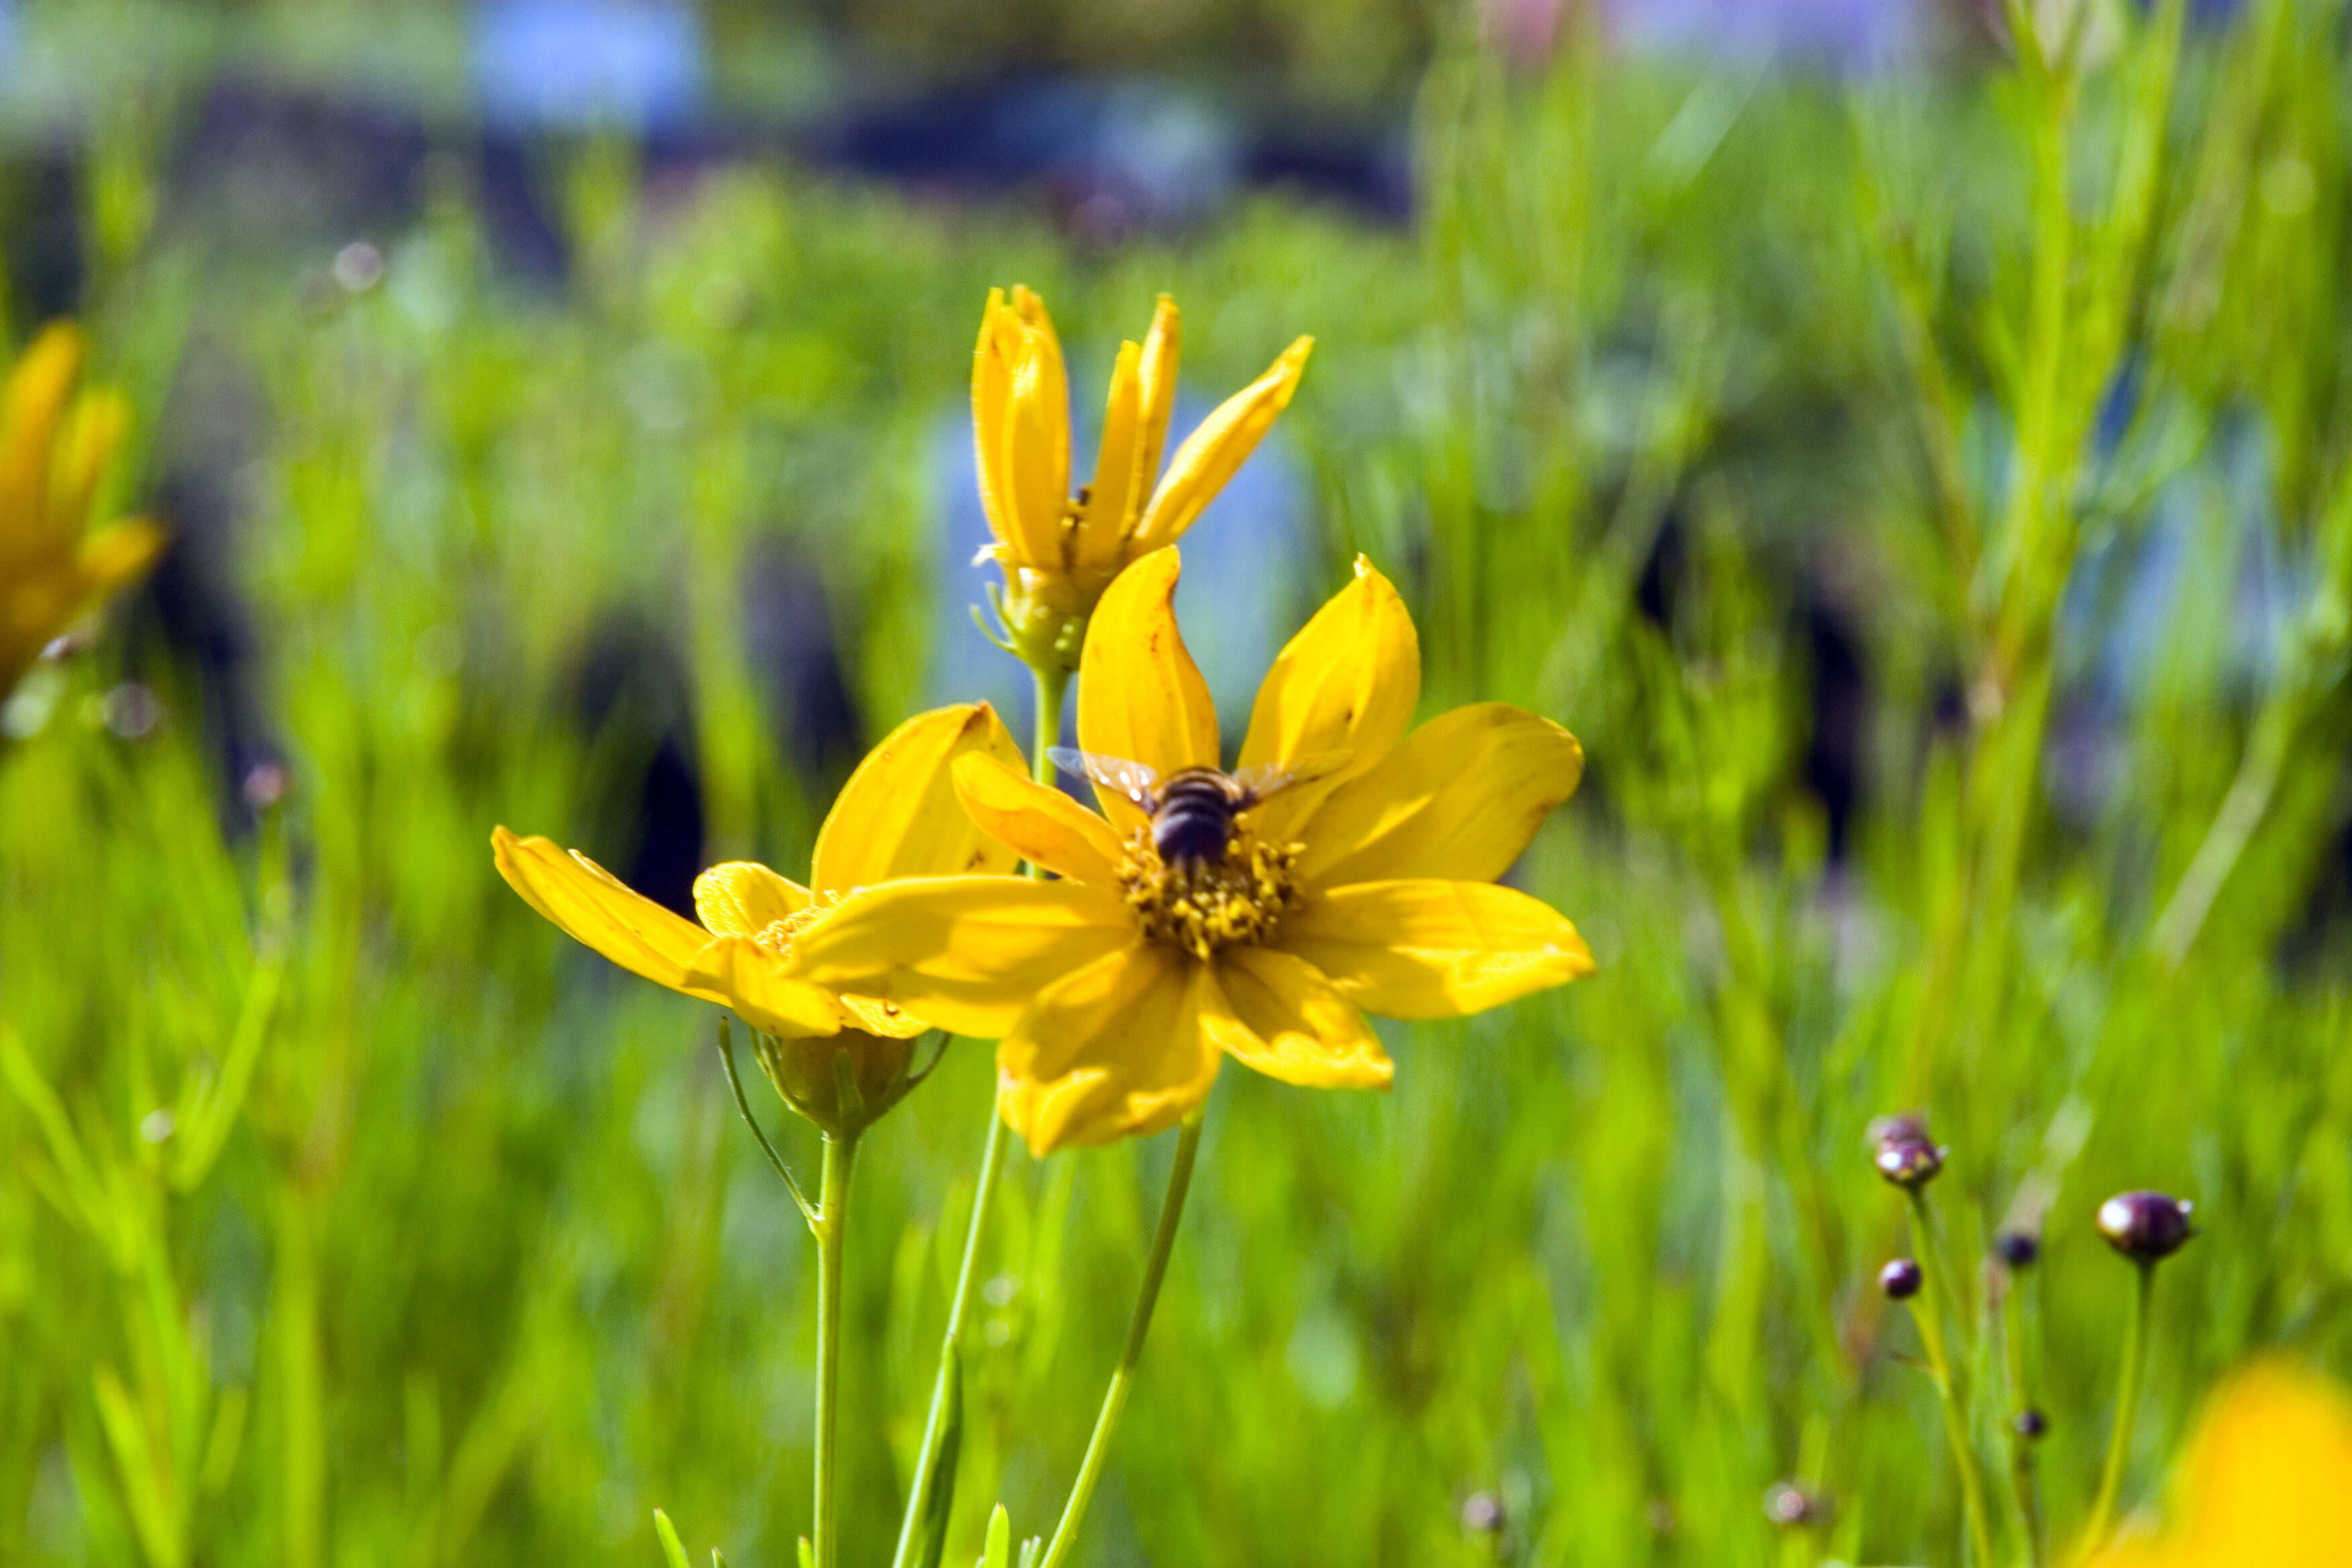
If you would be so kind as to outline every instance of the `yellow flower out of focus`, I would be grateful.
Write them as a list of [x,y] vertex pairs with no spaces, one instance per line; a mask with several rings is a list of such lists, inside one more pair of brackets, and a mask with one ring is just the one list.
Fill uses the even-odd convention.
[[[1097,785],[1100,816],[990,755],[956,764],[956,792],[982,828],[1062,879],[917,879],[856,892],[803,934],[791,973],[897,1002],[945,1030],[999,1038],[1003,1112],[1036,1152],[1157,1131],[1203,1103],[1224,1056],[1290,1084],[1381,1088],[1392,1067],[1359,1009],[1407,1019],[1466,1016],[1591,973],[1589,950],[1569,921],[1533,897],[1494,884],[1581,776],[1580,742],[1559,726],[1499,702],[1458,708],[1408,732],[1421,681],[1416,632],[1392,585],[1361,561],[1354,581],[1312,618],[1277,658],[1258,696],[1237,769],[1296,770],[1301,781],[1244,810],[1221,860],[1163,863],[1147,814],[1117,789]],[[1102,599],[1083,648],[1079,738],[1087,753],[1143,764],[1163,780],[1219,763],[1217,715],[1172,616],[1178,554],[1163,549],[1121,575]]]
[[2236,1374],[2211,1397],[2178,1478],[2165,1531],[2152,1540],[2126,1542],[2086,1560],[2085,1568],[2310,1568],[2352,1563],[2352,1401],[2326,1381],[2284,1363],[2264,1363]]
[[151,563],[163,541],[161,530],[142,520],[128,520],[89,532],[89,517],[100,477],[127,423],[127,407],[119,395],[100,389],[74,395],[85,348],[78,329],[62,323],[45,328],[9,374],[0,432],[0,698],[7,695],[49,641]]
[[1313,342],[1302,335],[1257,380],[1222,404],[1185,441],[1160,475],[1177,380],[1180,314],[1171,298],[1161,295],[1144,343],[1124,342],[1113,369],[1094,478],[1073,496],[1068,385],[1060,345],[1042,299],[1025,288],[990,293],[975,353],[972,395],[977,465],[982,503],[995,542],[984,552],[1003,565],[1007,584],[1002,616],[1017,653],[1030,663],[1071,665],[1083,625],[1106,588],[1127,564],[1179,539],[1253,451],[1292,396]]
[[[699,925],[635,892],[589,859],[541,837],[520,838],[500,826],[492,839],[497,868],[519,894],[550,921],[624,969],[680,993],[727,1006],[758,1033],[778,1042],[855,1033],[857,1085],[869,1107],[882,1101],[908,1059],[905,1043],[928,1026],[890,1001],[834,991],[783,973],[796,937],[820,912],[856,889],[909,876],[968,875],[984,880],[1012,872],[1017,857],[978,831],[955,799],[951,770],[966,756],[1018,763],[1019,751],[988,704],[937,710],[907,721],[867,755],[844,788],[818,834],[808,888],[750,861],[721,864],[702,872],[693,889]],[[794,1108],[822,1121],[832,1100],[832,1053],[803,1063],[788,1051],[763,1047],[761,1065]]]

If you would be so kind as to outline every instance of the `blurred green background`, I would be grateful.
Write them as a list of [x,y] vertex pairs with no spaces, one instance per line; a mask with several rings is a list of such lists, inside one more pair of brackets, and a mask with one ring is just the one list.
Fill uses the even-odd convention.
[[[1088,420],[1111,350],[1167,289],[1184,305],[1187,396],[1236,388],[1297,331],[1319,347],[1263,465],[1283,483],[1208,514],[1186,555],[1279,565],[1279,599],[1232,637],[1277,643],[1365,551],[1404,591],[1423,632],[1426,710],[1502,698],[1576,730],[1591,773],[1513,877],[1579,921],[1601,967],[1577,987],[1459,1025],[1394,1027],[1394,1092],[1318,1095],[1228,1072],[1144,1370],[1086,1542],[1092,1563],[1959,1563],[1958,1495],[1912,1331],[1869,1284],[1906,1232],[1863,1145],[1872,1115],[1923,1107],[1953,1152],[1934,1196],[1969,1301],[1995,1226],[2046,1231],[2022,1293],[2042,1485],[2060,1532],[2081,1520],[2105,1439],[2129,1277],[2089,1222],[2119,1186],[2191,1196],[2203,1234],[2161,1277],[2153,1375],[2126,1499],[2147,1502],[2198,1392],[2257,1346],[2352,1368],[2351,395],[2344,316],[2352,75],[2340,0],[2044,4],[2022,61],[1996,7],[1922,8],[1899,36],[1803,30],[1696,54],[1571,5],[727,5],[655,19],[592,113],[500,70],[492,18],[451,6],[26,1],[8,9],[0,207],[11,337],[70,310],[141,414],[115,500],[168,521],[179,545],[88,655],[33,675],[0,722],[0,1563],[335,1565],[656,1561],[651,1508],[740,1567],[786,1563],[806,1520],[813,1258],[786,1196],[732,1115],[706,1008],[622,976],[538,920],[492,873],[489,826],[548,833],[672,899],[700,865],[748,853],[793,871],[858,748],[925,703],[995,689],[1009,672],[967,659],[959,410],[984,289],[1025,280],[1054,305]],[[989,1253],[952,1563],[1001,1496],[1023,1534],[1051,1525],[1113,1358],[1169,1152],[1163,1142],[1013,1162]],[[961,1042],[860,1161],[844,1437],[849,1560],[887,1552],[985,1122],[988,1048]],[[2016,1402],[1987,1348],[1975,1420],[1997,1458]],[[1761,1500],[1783,1479],[1830,1500],[1808,1527],[1776,1527]]]

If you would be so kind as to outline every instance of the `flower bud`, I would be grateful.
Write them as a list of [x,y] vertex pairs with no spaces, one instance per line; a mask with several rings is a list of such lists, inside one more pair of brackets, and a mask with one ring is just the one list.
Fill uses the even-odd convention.
[[1492,1490],[1479,1490],[1469,1495],[1463,1502],[1460,1514],[1462,1528],[1474,1535],[1493,1535],[1500,1533],[1507,1523],[1507,1513],[1501,1497]]
[[1877,1146],[1874,1163],[1879,1173],[1889,1183],[1910,1190],[1921,1187],[1939,1173],[1947,1150],[1924,1138],[1903,1137],[1884,1142]]
[[913,1086],[914,1042],[845,1028],[835,1036],[795,1038],[756,1036],[756,1057],[762,1072],[787,1105],[830,1134],[847,1137],[863,1130],[898,1103]]
[[2047,1419],[2040,1410],[2029,1407],[2017,1413],[2011,1419],[2012,1428],[2020,1437],[2029,1441],[2037,1441],[2046,1435],[2048,1428]]
[[1917,1293],[1923,1282],[1923,1271],[1916,1260],[1906,1258],[1899,1258],[1886,1263],[1879,1272],[1878,1282],[1881,1289],[1891,1300],[1907,1300]]
[[1995,1237],[1994,1251],[2002,1262],[2012,1270],[2021,1270],[2033,1265],[2039,1259],[2040,1245],[2038,1238],[2030,1232],[2006,1228]]
[[1786,1530],[1827,1522],[1833,1511],[1828,1499],[1792,1482],[1782,1481],[1767,1489],[1763,1501],[1765,1515],[1774,1524]]
[[2096,1219],[2100,1232],[2119,1253],[2138,1262],[2154,1263],[2178,1250],[2193,1234],[2189,1221],[2192,1205],[2161,1193],[2143,1190],[2119,1194],[2101,1205]]
[[1866,1126],[1865,1140],[1873,1149],[1890,1142],[1906,1141],[1931,1141],[1929,1130],[1924,1116],[1915,1111],[1876,1117]]

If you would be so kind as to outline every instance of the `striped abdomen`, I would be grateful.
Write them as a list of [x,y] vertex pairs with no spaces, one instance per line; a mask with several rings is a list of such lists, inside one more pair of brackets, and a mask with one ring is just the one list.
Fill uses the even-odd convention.
[[1165,865],[1222,862],[1233,835],[1237,804],[1234,784],[1217,770],[1192,767],[1180,772],[1161,782],[1151,826],[1154,847]]

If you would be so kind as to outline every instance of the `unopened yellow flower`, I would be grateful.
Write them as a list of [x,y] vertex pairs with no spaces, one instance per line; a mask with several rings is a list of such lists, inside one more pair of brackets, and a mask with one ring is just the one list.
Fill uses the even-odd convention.
[[1252,452],[1291,398],[1313,341],[1302,335],[1259,378],[1217,408],[1180,447],[1161,477],[1160,463],[1174,401],[1179,355],[1179,314],[1173,300],[1162,294],[1144,342],[1124,342],[1113,369],[1094,477],[1073,496],[1069,395],[1062,352],[1043,300],[1026,288],[990,293],[975,353],[972,395],[977,464],[982,504],[995,542],[988,551],[1006,575],[1005,626],[1025,658],[1072,658],[1085,617],[1125,565],[1179,539]]
[[[676,991],[729,1007],[754,1030],[777,1041],[858,1033],[859,1077],[888,1080],[906,1059],[903,1043],[929,1026],[887,1000],[838,992],[784,973],[796,935],[824,910],[856,889],[902,877],[967,874],[984,880],[1013,870],[1017,857],[977,830],[954,797],[951,769],[967,755],[1019,763],[1019,751],[988,704],[929,711],[903,724],[867,756],[842,791],[818,836],[808,888],[753,862],[730,862],[705,870],[693,889],[699,925],[636,893],[577,851],[567,853],[544,837],[518,837],[501,826],[493,832],[494,860],[504,878],[541,916],[623,968]],[[772,1078],[793,1076],[793,1061],[770,1052],[761,1058]],[[822,1100],[832,1070],[829,1052],[806,1089]],[[870,1104],[884,1084],[860,1081]],[[778,1089],[801,1104],[791,1083],[780,1079]]]
[[[1262,685],[1236,769],[1240,777],[1303,775],[1286,789],[1269,782],[1215,859],[1164,861],[1146,813],[1115,788],[1098,787],[1100,816],[991,756],[956,764],[957,794],[988,833],[1063,879],[917,879],[855,893],[803,935],[791,973],[887,999],[954,1033],[999,1037],[1003,1112],[1037,1152],[1160,1131],[1203,1103],[1224,1056],[1288,1083],[1315,1086],[1384,1087],[1392,1067],[1359,1009],[1409,1019],[1469,1015],[1590,973],[1592,960],[1571,923],[1534,898],[1494,884],[1581,775],[1580,745],[1560,727],[1502,703],[1461,707],[1408,732],[1421,679],[1415,629],[1391,584],[1360,561],[1355,577],[1286,647]],[[1124,573],[1103,597],[1083,648],[1079,736],[1088,754],[1139,763],[1164,780],[1219,763],[1219,727],[1205,683],[1182,643],[1171,609],[1179,559],[1164,549]]]
[[2260,1363],[2229,1380],[2210,1400],[2180,1471],[2164,1533],[2152,1540],[2128,1542],[2091,1556],[2085,1568],[2283,1568],[2352,1563],[2352,1401],[2332,1384],[2288,1363]]
[[85,348],[79,330],[63,323],[49,326],[35,341],[8,376],[0,431],[0,697],[6,696],[49,640],[151,563],[163,542],[163,531],[145,521],[126,519],[90,533],[88,528],[98,480],[127,423],[127,407],[119,395],[100,389],[74,395]]

